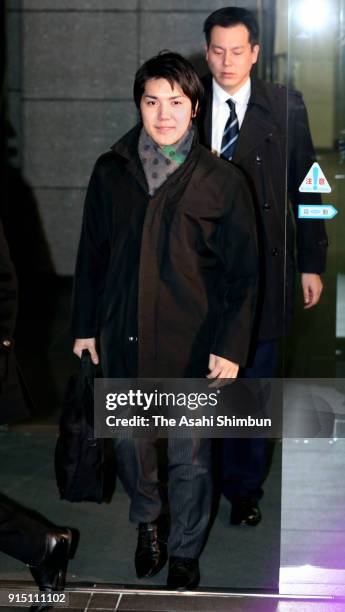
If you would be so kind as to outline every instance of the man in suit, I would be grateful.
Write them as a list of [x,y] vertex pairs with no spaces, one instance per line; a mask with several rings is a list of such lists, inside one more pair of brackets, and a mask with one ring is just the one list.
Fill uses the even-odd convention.
[[[66,571],[72,540],[72,534],[70,530],[56,527],[45,523],[4,496],[0,495],[0,552],[7,554],[28,565],[37,584],[42,591],[49,592],[63,588]],[[13,335],[17,306],[17,283],[2,225],[0,220],[0,424],[8,423],[19,418],[27,417],[28,413],[20,388],[12,352],[13,342]],[[32,607],[32,611],[44,611],[52,606],[45,605],[43,597],[42,602]]]
[[[295,265],[295,232],[291,212],[295,214],[297,241],[297,261],[301,279],[305,309],[310,309],[318,303],[323,287],[320,275],[325,269],[327,238],[322,221],[302,221],[297,218],[296,209],[300,200],[299,187],[315,159],[306,110],[300,93],[288,90],[283,86],[265,82],[252,76],[251,71],[259,56],[259,31],[257,21],[251,12],[243,8],[227,7],[215,11],[205,20],[206,56],[210,72],[203,81],[206,91],[206,102],[200,124],[201,141],[215,153],[237,165],[246,175],[254,197],[259,238],[261,282],[254,335],[252,339],[251,356],[241,376],[255,378],[270,378],[276,375],[278,360],[278,339],[285,334],[292,315]],[[223,493],[232,503],[230,522],[236,524],[257,525],[261,519],[258,502],[262,494],[261,486],[265,475],[267,460],[267,440],[224,440],[222,486]],[[314,204],[322,201],[314,193],[309,201]],[[309,194],[303,194],[303,203],[308,203]]]

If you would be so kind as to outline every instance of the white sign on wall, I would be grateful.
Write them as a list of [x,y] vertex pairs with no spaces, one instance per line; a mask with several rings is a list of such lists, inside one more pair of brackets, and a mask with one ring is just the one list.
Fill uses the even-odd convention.
[[331,193],[331,188],[319,164],[316,161],[311,167],[299,188],[299,191],[305,193]]

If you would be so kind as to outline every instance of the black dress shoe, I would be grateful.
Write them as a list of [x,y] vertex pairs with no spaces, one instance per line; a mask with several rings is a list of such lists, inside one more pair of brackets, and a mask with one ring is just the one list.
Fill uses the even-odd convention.
[[138,530],[138,541],[135,556],[135,565],[138,578],[151,577],[157,574],[163,567],[167,561],[167,534],[159,519],[156,522],[139,523]]
[[256,526],[261,520],[262,516],[258,504],[255,500],[247,499],[240,499],[232,502],[232,508],[230,518],[230,523],[233,525],[239,525]]
[[168,586],[175,589],[191,589],[198,586],[200,579],[200,575],[198,559],[189,558],[183,557],[171,556],[169,560],[169,570],[167,582]]
[[[60,591],[64,589],[68,560],[72,555],[72,531],[69,529],[57,529],[47,534],[46,549],[46,553],[44,558],[38,566],[29,566],[32,575],[37,585],[41,591],[49,592],[54,591]],[[49,609],[42,607],[37,607],[38,610]]]

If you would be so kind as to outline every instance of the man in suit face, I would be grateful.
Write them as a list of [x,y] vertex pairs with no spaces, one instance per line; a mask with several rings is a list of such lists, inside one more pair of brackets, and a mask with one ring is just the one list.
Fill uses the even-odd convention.
[[259,52],[259,45],[250,41],[250,33],[246,26],[240,23],[231,27],[214,26],[211,31],[210,41],[206,48],[206,58],[210,70],[215,80],[221,88],[227,92],[230,96],[236,93],[249,80],[252,67],[257,61]]
[[[294,224],[291,217],[294,212],[297,234],[297,257],[303,291],[305,310],[318,304],[322,290],[321,274],[325,267],[327,240],[323,222],[317,221],[302,222],[297,215],[297,205],[300,201],[299,186],[315,160],[306,111],[301,94],[289,91],[283,86],[265,82],[252,76],[251,71],[259,56],[259,28],[254,15],[244,8],[228,7],[215,11],[205,20],[206,58],[211,73],[203,79],[206,95],[206,103],[199,123],[201,141],[216,154],[236,164],[246,175],[254,195],[260,251],[261,283],[251,355],[246,367],[240,371],[240,376],[252,378],[270,378],[276,376],[278,361],[278,339],[284,335],[291,318],[294,298],[295,254]],[[262,520],[258,502],[262,494],[261,486],[266,471],[267,441],[256,439],[227,439],[223,445],[223,493],[232,503],[231,524],[257,525]],[[304,194],[303,203],[321,203],[319,196]],[[231,141],[226,145],[225,133],[231,130]],[[286,193],[292,208],[286,208]],[[287,134],[287,118],[290,122]]]

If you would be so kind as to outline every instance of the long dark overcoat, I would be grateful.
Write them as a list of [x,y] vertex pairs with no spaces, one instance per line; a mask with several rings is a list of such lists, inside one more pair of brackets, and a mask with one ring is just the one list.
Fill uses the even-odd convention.
[[23,387],[19,377],[17,366],[13,350],[13,338],[17,309],[17,284],[16,277],[13,265],[11,261],[8,247],[1,221],[0,222],[0,424],[7,424],[29,416],[29,411],[28,398],[25,397]]
[[[257,319],[257,336],[262,339],[276,338],[284,334],[291,319],[293,307],[295,270],[295,224],[297,231],[297,259],[299,272],[321,273],[325,270],[327,243],[325,228],[323,221],[297,220],[297,204],[321,203],[320,196],[300,193],[298,189],[315,159],[306,110],[301,93],[287,90],[284,86],[267,83],[259,79],[252,79],[251,95],[234,154],[233,163],[244,172],[251,187],[256,209],[261,267]],[[201,143],[211,148],[212,120],[212,78],[209,74],[203,80],[206,92],[206,103],[199,121]],[[295,222],[288,203],[292,204]]]
[[246,360],[254,311],[257,280],[257,253],[255,219],[250,191],[241,172],[215,157],[195,140],[186,160],[151,197],[137,152],[140,125],[133,129],[96,162],[87,192],[75,277],[72,329],[74,338],[96,337],[100,331],[103,370],[106,376],[122,376],[122,361],[130,337],[138,336],[139,376],[205,376],[210,351],[244,365]]

